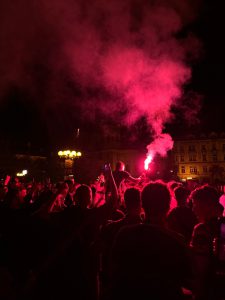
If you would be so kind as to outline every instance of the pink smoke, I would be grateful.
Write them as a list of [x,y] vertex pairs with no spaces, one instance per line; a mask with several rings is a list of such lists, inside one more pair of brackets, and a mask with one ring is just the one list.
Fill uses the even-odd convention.
[[166,156],[168,151],[172,149],[174,143],[170,135],[168,134],[162,133],[159,135],[154,137],[154,139],[152,143],[147,146],[147,157],[144,163],[144,169],[147,170],[148,170],[149,165],[154,158],[156,154],[158,154],[163,157]]
[[[148,154],[152,151],[153,158],[156,152],[164,156],[167,150],[172,148],[172,140],[170,136],[163,133],[164,125],[172,119],[171,106],[180,106],[183,92],[182,87],[191,78],[191,69],[186,60],[186,56],[190,54],[192,39],[196,46],[196,39],[188,37],[188,46],[184,40],[177,39],[176,35],[182,28],[183,24],[188,22],[196,14],[192,9],[194,1],[188,1],[185,5],[181,5],[179,0],[144,1],[118,0],[111,1],[95,0],[86,1],[56,0],[22,1],[16,5],[5,4],[4,16],[1,21],[5,29],[4,34],[0,33],[0,42],[4,41],[6,49],[0,56],[1,62],[1,91],[12,82],[25,86],[33,93],[39,92],[39,86],[29,71],[29,64],[35,60],[46,63],[49,78],[45,86],[43,112],[47,111],[46,106],[50,109],[57,103],[79,107],[86,118],[92,118],[96,109],[102,112],[105,116],[118,121],[116,116],[120,113],[122,107],[128,111],[120,121],[127,126],[134,124],[140,117],[145,116],[155,138],[154,142],[148,146]],[[64,77],[79,85],[85,97],[82,101],[66,93]],[[91,87],[97,87],[102,88],[114,96],[112,101],[103,97],[89,98],[86,90]]]

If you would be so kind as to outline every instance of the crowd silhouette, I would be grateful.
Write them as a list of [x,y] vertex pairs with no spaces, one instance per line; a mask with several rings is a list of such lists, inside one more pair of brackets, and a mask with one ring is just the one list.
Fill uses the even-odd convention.
[[0,187],[0,298],[8,300],[29,299],[74,299],[105,300],[128,299],[192,299],[196,300],[225,299],[225,229],[223,201],[224,196],[216,187],[206,184],[197,186],[192,190],[184,183],[172,181],[166,183],[161,180],[153,181],[144,176],[135,178],[125,171],[123,162],[119,162],[114,172],[108,163],[98,178],[89,183],[80,183],[70,179],[58,183],[44,182],[22,182],[17,178],[6,177],[5,182]]

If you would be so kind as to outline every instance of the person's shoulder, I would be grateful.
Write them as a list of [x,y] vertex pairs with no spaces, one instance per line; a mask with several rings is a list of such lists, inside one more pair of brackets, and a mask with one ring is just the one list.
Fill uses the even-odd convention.
[[125,235],[126,234],[133,234],[138,237],[147,235],[146,236],[150,237],[151,235],[152,234],[156,236],[161,236],[170,237],[173,239],[177,239],[177,234],[170,230],[169,230],[166,228],[151,224],[143,223],[139,224],[129,224],[121,228],[119,232],[120,233]]
[[193,233],[196,233],[194,234],[198,233],[207,232],[207,227],[205,223],[200,223],[196,224],[193,230]]
[[178,214],[180,210],[179,207],[175,207],[171,209],[168,214],[167,217],[168,218],[177,214],[177,212]]
[[198,253],[208,253],[211,241],[211,236],[210,232],[205,223],[198,223],[194,228],[190,245],[191,247],[191,248],[195,249]]
[[144,224],[124,224],[124,226],[122,226],[118,232],[118,235],[116,236],[127,236],[131,235],[133,236],[137,236],[139,235],[135,235],[139,232],[143,230],[143,228]]
[[121,173],[124,179],[125,178],[126,179],[130,177],[131,176],[129,172],[127,171],[120,171],[123,173]]
[[109,220],[107,224],[104,227],[104,232],[110,232],[120,228],[121,227],[125,224],[125,217],[122,218],[118,220]]
[[152,243],[154,243],[154,247],[158,247],[157,245],[161,244],[163,245],[167,245],[168,249],[173,249],[176,253],[180,252],[180,249],[185,249],[185,241],[182,235],[179,234],[165,228],[164,228],[150,224],[137,224],[133,225],[127,225],[122,227],[118,232],[116,237],[118,244],[125,245],[129,244],[130,245],[143,244],[147,247],[152,247]]

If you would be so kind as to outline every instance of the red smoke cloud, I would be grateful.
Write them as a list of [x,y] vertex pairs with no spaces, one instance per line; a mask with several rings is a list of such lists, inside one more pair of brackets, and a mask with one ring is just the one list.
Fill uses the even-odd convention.
[[[182,28],[184,22],[191,20],[195,12],[191,10],[194,1],[187,1],[185,8],[177,1],[151,1],[143,0],[135,1],[127,0],[123,1],[119,0],[109,1],[98,0],[94,1],[50,0],[28,1],[20,0],[4,4],[1,20],[4,29],[0,34],[0,43],[4,45],[4,51],[0,54],[1,66],[1,93],[13,82],[28,89],[32,93],[38,93],[43,89],[42,96],[47,107],[51,107],[55,101],[67,103],[72,102],[86,113],[88,103],[92,109],[97,107],[106,116],[113,118],[120,112],[121,106],[126,108],[127,112],[122,121],[127,125],[134,124],[141,116],[145,116],[156,138],[155,151],[161,153],[160,146],[157,151],[158,141],[165,141],[162,134],[165,123],[171,120],[171,106],[179,105],[182,97],[182,86],[191,78],[191,70],[186,61],[186,54],[190,55],[190,45],[192,41],[189,35],[188,47],[183,40],[175,38]],[[113,101],[96,96],[96,101],[87,97],[81,101],[66,94],[65,81],[61,78],[68,78],[83,91],[91,87],[97,87],[102,88],[115,96]],[[45,70],[48,75],[43,88],[33,74],[29,67],[35,63],[44,65]],[[196,46],[196,39],[192,39]]]

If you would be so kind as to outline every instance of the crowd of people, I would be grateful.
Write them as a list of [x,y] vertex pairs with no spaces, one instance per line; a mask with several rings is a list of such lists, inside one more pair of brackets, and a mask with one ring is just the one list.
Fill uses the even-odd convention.
[[195,186],[192,190],[183,183],[174,181],[164,182],[160,180],[152,181],[146,176],[135,178],[128,173],[123,162],[118,162],[113,172],[109,163],[98,178],[87,184],[82,184],[70,179],[54,184],[49,180],[44,183],[39,182],[21,183],[19,179],[8,176],[0,187],[0,298],[8,300],[29,299],[87,299],[91,300],[140,299],[192,299],[196,300],[225,299],[225,245],[224,196],[214,187],[207,184]]

